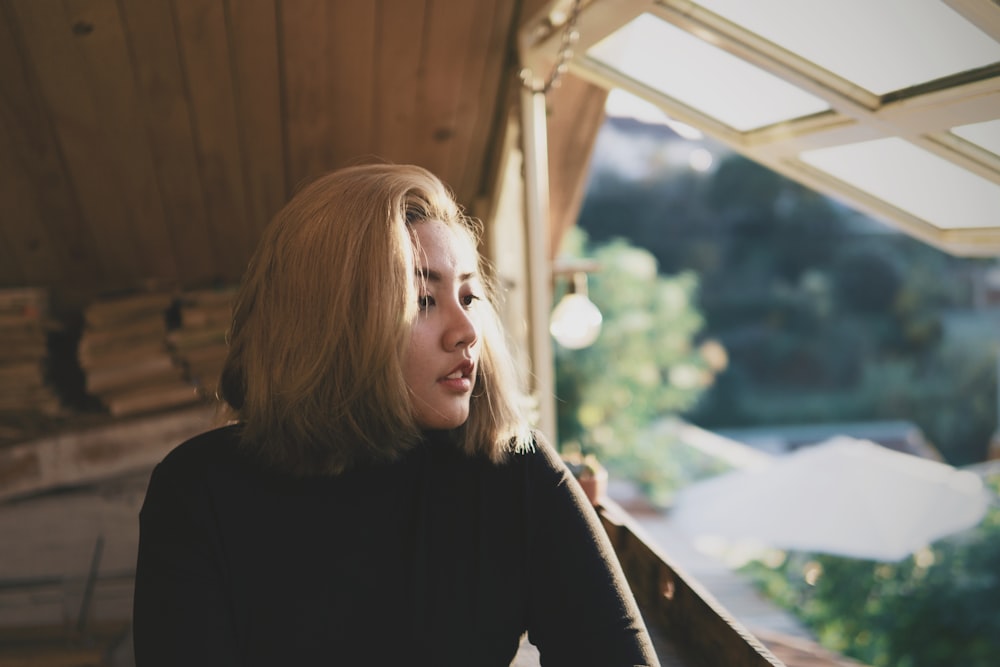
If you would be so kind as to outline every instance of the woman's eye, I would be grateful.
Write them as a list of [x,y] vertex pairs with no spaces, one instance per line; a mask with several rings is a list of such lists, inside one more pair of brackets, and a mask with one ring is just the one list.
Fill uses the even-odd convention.
[[427,295],[423,295],[418,298],[418,306],[420,310],[425,310],[434,305],[434,297]]
[[474,294],[466,294],[461,299],[462,303],[467,307],[472,306],[474,302],[480,299],[480,297]]

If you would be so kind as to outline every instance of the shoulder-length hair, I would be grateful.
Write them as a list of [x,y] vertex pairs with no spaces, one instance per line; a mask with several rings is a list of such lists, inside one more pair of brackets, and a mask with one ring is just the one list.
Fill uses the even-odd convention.
[[[267,226],[246,272],[234,306],[228,353],[220,379],[220,394],[233,418],[242,424],[241,440],[269,465],[299,475],[336,474],[359,463],[394,460],[421,438],[401,366],[417,312],[417,296],[414,284],[414,248],[409,226],[433,218],[468,233],[475,249],[480,230],[477,222],[465,216],[440,180],[423,168],[405,165],[375,164],[350,167],[325,175],[298,192]],[[496,281],[482,256],[478,264],[486,289],[479,364],[467,422],[453,432],[459,445],[466,453],[500,461],[510,451],[531,448],[532,436],[524,412],[515,364],[508,350],[496,307]]]

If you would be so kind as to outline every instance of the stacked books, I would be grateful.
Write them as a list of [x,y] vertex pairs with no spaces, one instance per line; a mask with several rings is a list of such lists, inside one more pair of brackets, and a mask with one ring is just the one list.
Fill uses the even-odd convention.
[[49,317],[49,294],[46,288],[25,287],[0,289],[0,413],[28,413],[53,416],[61,412],[61,403],[57,393],[48,380],[50,356],[48,341],[49,333],[57,329],[59,325]]
[[83,329],[78,346],[78,359],[84,373],[85,392],[99,398],[113,416],[123,416],[183,405],[197,401],[199,397],[195,387],[185,379],[183,368],[176,363],[167,346],[167,316],[174,303],[174,295],[169,291],[139,293],[98,300],[85,308]]
[[186,377],[198,387],[203,396],[213,398],[216,394],[222,367],[228,351],[227,336],[232,319],[233,304],[236,294],[236,287],[229,287],[192,290],[182,293],[179,298],[179,326],[168,333],[167,339],[175,357],[185,369]]

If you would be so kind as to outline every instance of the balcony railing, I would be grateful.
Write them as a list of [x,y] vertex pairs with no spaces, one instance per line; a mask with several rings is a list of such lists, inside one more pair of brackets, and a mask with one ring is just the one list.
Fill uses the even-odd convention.
[[616,552],[652,636],[662,664],[689,667],[785,667],[783,663],[723,608],[706,589],[684,572],[646,538],[637,523],[616,502],[604,499],[597,511]]

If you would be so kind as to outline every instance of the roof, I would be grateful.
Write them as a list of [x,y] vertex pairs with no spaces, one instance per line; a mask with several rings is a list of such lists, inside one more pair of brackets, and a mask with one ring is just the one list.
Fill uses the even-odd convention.
[[1000,250],[1000,44],[1000,4],[986,0],[855,0],[821,4],[782,0],[595,0],[579,3],[559,1],[522,50],[539,71],[564,51],[566,25],[577,35],[567,67],[577,75],[602,86],[621,88],[656,105],[674,120],[694,127],[768,167],[892,224],[921,239],[955,254],[993,256]]
[[243,4],[221,0],[99,0],[77,3],[1,0],[0,15],[0,287],[31,285],[51,288],[57,307],[74,308],[98,294],[152,284],[194,286],[238,280],[264,225],[299,186],[329,170],[371,159],[421,164],[440,176],[474,216],[489,210],[509,114],[518,97],[513,40],[520,22],[543,4],[541,0],[479,0],[355,2],[263,0]]
[[[542,81],[561,62],[565,87],[549,93],[551,248],[578,209],[605,90],[617,87],[642,96],[669,114],[774,169],[893,223],[915,236],[959,254],[993,255],[1000,244],[1000,26],[1000,6],[987,0],[858,0],[808,11],[793,0],[656,0],[588,0],[549,0],[415,0],[366,3],[272,0],[238,4],[219,0],[62,3],[0,1],[0,217],[0,287],[34,285],[52,288],[57,306],[77,307],[99,293],[153,283],[189,286],[237,280],[264,224],[302,183],[339,166],[372,159],[420,163],[439,174],[469,211],[492,224],[519,224],[494,220],[503,161],[521,146],[509,131],[517,112],[517,71],[524,65]],[[876,183],[868,177],[896,173],[896,186]],[[925,196],[933,211],[903,200],[913,194]],[[858,161],[880,166],[859,181]],[[891,167],[919,163],[930,171],[917,173]]]

